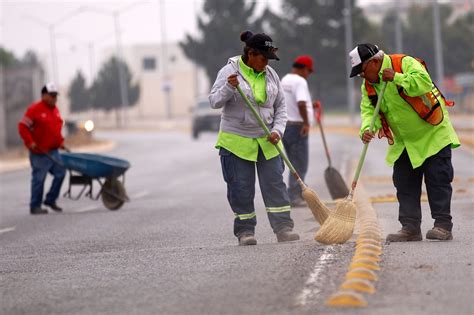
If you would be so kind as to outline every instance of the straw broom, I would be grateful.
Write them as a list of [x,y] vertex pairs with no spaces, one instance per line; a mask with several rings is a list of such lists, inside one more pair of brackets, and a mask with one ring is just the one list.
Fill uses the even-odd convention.
[[[334,244],[336,243],[341,244],[346,242],[352,236],[355,224],[356,212],[356,207],[352,200],[357,183],[365,158],[369,142],[364,144],[364,145],[350,190],[349,195],[343,200],[336,204],[336,209],[330,213],[327,219],[315,235],[315,240],[324,244]],[[388,82],[383,82],[371,122],[369,130],[373,132],[376,117],[378,116],[381,101],[383,97],[387,83]]]
[[[307,186],[303,181],[297,172],[288,158],[280,142],[275,145],[275,146],[279,153],[290,170],[291,174],[293,175],[300,186],[302,190],[302,197],[306,202],[312,213],[317,222],[321,225],[325,222],[329,215],[330,211],[321,201],[316,192]],[[266,135],[269,136],[271,132],[261,118],[259,114],[239,86],[237,86],[237,90],[255,117],[259,124],[264,130]]]

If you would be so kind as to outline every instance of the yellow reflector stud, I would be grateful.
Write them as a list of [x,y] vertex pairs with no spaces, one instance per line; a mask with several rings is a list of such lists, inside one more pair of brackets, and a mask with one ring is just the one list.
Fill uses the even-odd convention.
[[351,291],[347,290],[341,290],[330,297],[326,302],[326,306],[337,307],[366,307],[368,304],[362,295],[356,292]]
[[374,271],[368,269],[362,268],[354,268],[346,274],[346,279],[352,279],[356,278],[360,279],[364,279],[372,281],[378,281],[378,277],[375,273]]
[[375,291],[375,289],[372,283],[371,284],[368,280],[362,279],[347,279],[341,286],[342,289],[348,289],[366,293],[373,294]]
[[349,267],[350,270],[357,268],[364,268],[372,270],[380,270],[380,267],[377,262],[372,261],[367,259],[357,258],[354,257],[353,261],[352,262]]

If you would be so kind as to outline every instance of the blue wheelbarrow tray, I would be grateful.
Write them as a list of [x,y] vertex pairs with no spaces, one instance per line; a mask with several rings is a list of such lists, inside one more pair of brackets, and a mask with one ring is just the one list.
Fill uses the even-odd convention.
[[65,167],[89,177],[94,178],[115,178],[121,176],[130,167],[130,163],[128,161],[103,155],[84,153],[61,153],[61,159]]

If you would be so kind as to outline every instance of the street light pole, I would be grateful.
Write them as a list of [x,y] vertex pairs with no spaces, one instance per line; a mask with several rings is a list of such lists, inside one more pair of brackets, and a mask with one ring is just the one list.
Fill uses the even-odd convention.
[[166,22],[165,5],[164,0],[160,0],[160,18],[161,40],[161,58],[162,62],[161,62],[163,70],[162,75],[162,89],[165,93],[166,103],[166,117],[169,119],[173,118],[172,109],[171,92],[172,88],[171,83],[169,79],[168,64],[169,60],[167,51],[166,42],[167,41],[166,34]]
[[[116,52],[117,66],[119,81],[120,96],[121,100],[120,109],[121,109],[123,125],[125,125],[126,121],[125,116],[125,108],[129,108],[129,103],[128,88],[125,76],[124,62],[122,50],[121,35],[119,17],[122,13],[138,5],[148,3],[148,1],[141,1],[139,2],[134,2],[129,5],[117,10],[111,11],[100,9],[92,7],[83,7],[82,10],[94,12],[112,17],[114,21],[114,25],[116,45]],[[118,114],[118,109],[116,109],[116,118],[117,126],[121,126],[120,120],[121,120]]]
[[34,16],[28,15],[24,16],[30,20],[35,21],[37,25],[40,25],[48,29],[50,39],[51,69],[51,76],[54,82],[59,86],[60,84],[59,79],[59,75],[57,57],[57,50],[55,36],[55,30],[57,26],[65,22],[71,18],[76,16],[82,12],[82,8],[78,8],[70,12],[66,15],[52,23],[47,22],[41,19]]
[[[351,121],[354,122],[355,116],[355,103],[353,93],[353,80],[349,77],[351,70],[351,64],[349,59],[346,55],[346,90],[348,109]],[[349,52],[352,48],[353,43],[352,24],[352,17],[351,0],[345,0],[344,18],[345,22],[345,42],[346,52]]]
[[58,71],[57,64],[57,54],[56,49],[57,49],[56,45],[55,36],[54,25],[49,25],[48,28],[50,40],[51,60],[51,67],[52,71],[51,76],[53,77],[53,81],[57,84],[59,85]]
[[119,78],[120,89],[121,103],[122,123],[119,122],[119,118],[117,114],[117,125],[125,126],[126,121],[125,116],[125,109],[129,107],[129,102],[128,89],[126,81],[125,74],[123,55],[121,41],[119,19],[119,11],[114,11],[113,15],[114,21],[115,32],[116,44],[117,63]]
[[439,5],[437,0],[433,0],[433,7],[432,5],[433,10],[434,30],[434,37],[435,61],[437,80],[437,84],[442,91],[443,87],[444,69],[443,59],[442,42],[440,22],[440,18]]
[[402,53],[403,51],[402,29],[402,26],[400,14],[401,10],[400,1],[396,1],[395,24],[395,48],[397,53]]

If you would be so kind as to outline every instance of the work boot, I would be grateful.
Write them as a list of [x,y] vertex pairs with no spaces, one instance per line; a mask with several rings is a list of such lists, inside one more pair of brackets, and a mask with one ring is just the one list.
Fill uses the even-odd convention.
[[38,207],[30,209],[30,214],[34,215],[39,214],[47,214],[48,212],[47,210],[40,207]]
[[392,234],[388,234],[386,240],[389,242],[399,242],[418,241],[422,241],[422,235],[420,230],[416,231],[410,230],[406,228],[402,228],[401,230],[396,233]]
[[428,231],[426,235],[426,238],[432,240],[452,240],[453,238],[452,232],[440,227],[434,227],[434,228]]
[[243,234],[238,237],[239,245],[239,246],[256,245],[257,243],[257,241],[253,234],[247,233],[248,234]]
[[299,235],[298,234],[291,231],[285,231],[277,233],[276,232],[277,240],[278,242],[282,242],[295,241],[300,239]]
[[49,207],[53,210],[57,212],[62,212],[62,208],[57,205],[56,202],[44,202],[44,206],[45,205]]

